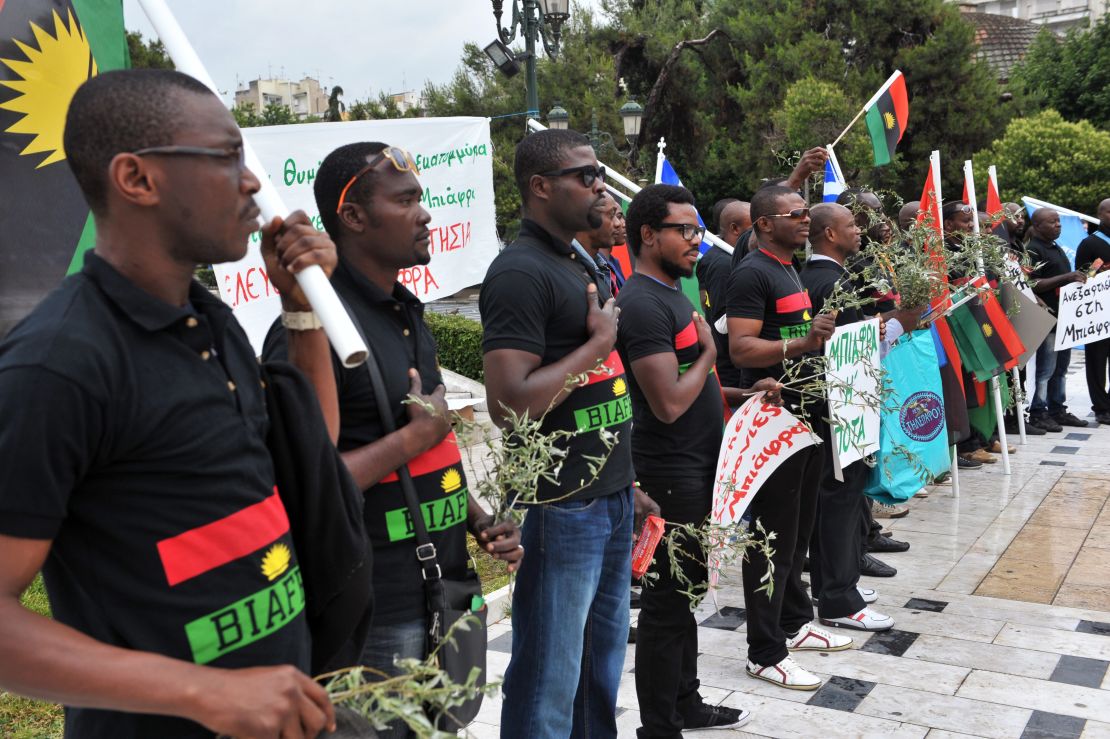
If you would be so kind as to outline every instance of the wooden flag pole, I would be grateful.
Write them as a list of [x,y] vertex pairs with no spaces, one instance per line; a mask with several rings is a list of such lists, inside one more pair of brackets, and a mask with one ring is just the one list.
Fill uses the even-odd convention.
[[829,146],[830,148],[838,144],[843,138],[846,135],[865,112],[867,108],[864,105],[848,125],[836,138]]
[[[1004,410],[998,378],[996,376],[991,378],[991,387],[997,419],[996,420],[1004,471],[1005,475],[1012,475],[1011,470],[1008,449],[1008,441],[1005,429],[1004,418]],[[964,166],[965,180],[969,203],[972,211],[974,233],[980,234],[980,224],[978,216],[977,203],[974,181],[973,169],[971,160],[965,160]],[[985,269],[981,256],[977,260],[977,265],[980,275],[985,276]]]
[[[360,335],[321,268],[314,265],[297,272],[296,278],[318,317],[337,355],[346,367],[356,367],[367,359],[367,349]],[[141,6],[178,70],[197,79],[218,96],[219,92],[200,59],[166,4],[164,0],[138,0]],[[244,139],[243,144],[246,164],[259,179],[261,187],[255,198],[264,218],[268,223],[275,215],[285,217],[289,212],[270,180],[265,169],[248,141]]]

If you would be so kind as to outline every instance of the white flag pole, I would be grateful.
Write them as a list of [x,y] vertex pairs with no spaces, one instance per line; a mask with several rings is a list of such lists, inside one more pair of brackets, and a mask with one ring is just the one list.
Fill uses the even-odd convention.
[[[996,413],[996,420],[1004,472],[1007,476],[1011,474],[1011,470],[1008,449],[1008,441],[1005,429],[1004,418],[1004,410],[998,378],[996,376],[991,378],[991,387]],[[965,160],[964,167],[965,180],[969,204],[972,211],[974,232],[978,235],[981,229],[978,213],[972,162],[971,160]],[[981,276],[985,276],[985,269],[981,256],[977,260],[977,267]]]
[[[368,353],[363,341],[323,271],[320,267],[314,265],[297,272],[296,279],[319,318],[336,353],[347,367],[358,366],[366,360]],[[178,70],[195,78],[219,96],[216,86],[164,0],[139,0],[140,4]],[[278,194],[256,154],[248,141],[244,139],[243,144],[246,163],[259,179],[261,187],[255,198],[264,218],[268,223],[275,215],[285,217],[288,213],[288,209]]]
[[[941,189],[940,150],[933,150],[929,158],[931,177],[933,184],[933,197],[936,205],[937,227],[943,234],[943,203]],[[953,444],[951,456],[950,473],[952,484],[953,497],[960,497],[960,491],[958,467],[958,447]]]
[[[1021,380],[1020,371],[1019,367],[1014,367],[1012,371],[1013,382],[1016,394],[1013,399],[1014,403],[1019,435],[1019,442],[1024,446],[1027,442],[1027,438],[1023,404],[1020,400],[1024,394],[1024,385]],[[988,168],[988,176],[991,184],[1001,200],[1001,192],[998,185],[996,165],[990,165]]]

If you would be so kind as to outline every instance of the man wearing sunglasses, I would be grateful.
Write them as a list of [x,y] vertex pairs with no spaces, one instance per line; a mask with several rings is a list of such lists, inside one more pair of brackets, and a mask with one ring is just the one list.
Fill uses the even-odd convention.
[[[323,688],[308,677],[310,645],[300,567],[266,441],[268,417],[255,353],[228,308],[191,279],[197,264],[236,261],[246,254],[248,236],[257,229],[259,179],[243,166],[241,134],[223,103],[198,81],[168,70],[130,70],[98,74],[78,89],[68,110],[64,141],[67,160],[96,220],[96,243],[79,274],[67,278],[0,344],[0,615],[0,688],[65,704],[67,737],[316,736],[325,726],[334,729],[333,711]],[[285,311],[311,311],[291,273],[311,264],[334,268],[334,246],[299,212],[265,226],[262,247],[271,283],[280,290]],[[318,330],[301,332],[291,342],[298,364],[310,374],[331,375],[326,336]],[[20,595],[42,568],[55,619],[32,614],[20,605]]]
[[[514,175],[522,200],[524,216],[518,238],[498,255],[487,272],[480,296],[486,385],[489,407],[501,423],[501,408],[536,418],[548,411],[540,430],[577,433],[559,446],[567,452],[555,482],[541,480],[535,493],[539,505],[528,505],[521,538],[528,553],[521,567],[514,595],[512,656],[505,678],[500,734],[506,738],[616,737],[616,701],[627,638],[633,519],[632,468],[629,441],[632,411],[624,368],[614,348],[617,315],[608,284],[570,245],[576,233],[600,227],[605,176],[587,139],[577,132],[550,130],[528,135],[515,149]],[[597,475],[590,470],[588,456],[609,456]],[[586,381],[568,392],[567,377],[591,372]],[[607,453],[600,433],[617,434],[617,444]]]
[[[356,483],[365,493],[364,521],[373,549],[374,615],[360,663],[388,675],[399,674],[395,658],[426,658],[427,609],[420,563],[414,555],[415,534],[406,522],[409,512],[396,470],[407,463],[444,579],[464,580],[469,563],[465,536],[468,530],[487,553],[507,563],[511,573],[524,554],[514,522],[495,522],[469,493],[456,438],[451,428],[435,340],[423,319],[424,304],[397,280],[401,270],[430,263],[430,215],[421,204],[422,191],[413,157],[402,149],[373,141],[344,145],[327,155],[318,169],[313,189],[324,226],[336,243],[340,259],[331,282],[365,336],[381,372],[396,430],[387,434],[366,367],[345,368],[337,356],[332,356],[338,392],[336,445]],[[265,357],[283,358],[295,329],[278,321],[266,339]],[[384,739],[409,736],[408,728],[400,724],[378,733]],[[411,394],[422,403],[405,402]]]
[[[702,526],[711,510],[714,473],[724,425],[720,386],[714,373],[715,351],[710,327],[679,289],[679,279],[693,275],[704,227],[699,225],[692,195],[683,187],[655,184],[637,193],[629,207],[630,246],[638,262],[617,302],[623,308],[616,346],[629,370],[634,420],[631,444],[639,485],[662,508],[661,516],[670,523]],[[657,549],[651,571],[655,577],[642,588],[636,651],[636,687],[642,725],[637,731],[637,739],[671,739],[686,730],[739,726],[748,720],[748,711],[707,704],[700,694],[697,674],[698,628],[686,590],[704,585],[709,574],[699,545],[681,540],[681,555],[672,561],[664,547]],[[679,567],[687,579],[685,587],[671,572],[672,567]]]
[[[794,690],[817,690],[822,680],[796,663],[788,654],[794,650],[836,651],[849,648],[853,640],[813,625],[813,607],[800,578],[816,514],[818,484],[822,469],[820,444],[791,454],[761,487],[749,509],[753,521],[760,520],[767,531],[776,531],[772,595],[757,591],[769,565],[764,555],[751,554],[742,569],[748,627],[748,675]],[[788,187],[772,186],[757,191],[751,205],[754,237],[759,245],[730,276],[727,315],[729,343],[733,363],[740,368],[745,387],[767,377],[778,381],[795,362],[820,352],[836,326],[830,314],[814,315],[810,299],[797,272],[795,253],[804,247],[810,232],[810,214],[802,197]],[[822,422],[819,414],[805,412],[800,392],[788,388],[782,391],[784,406],[817,431]],[[804,366],[796,370],[802,378],[813,373]]]

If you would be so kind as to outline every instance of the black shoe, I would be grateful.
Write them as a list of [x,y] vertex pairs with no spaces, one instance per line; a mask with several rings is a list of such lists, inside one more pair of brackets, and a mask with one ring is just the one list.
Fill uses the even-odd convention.
[[807,555],[803,563],[802,572],[805,573],[810,573],[810,559]]
[[897,569],[883,562],[869,554],[864,554],[860,563],[860,574],[873,577],[894,577],[897,573]]
[[630,609],[632,610],[641,609],[641,594],[639,589],[632,589],[630,592]]
[[750,711],[722,706],[712,706],[703,702],[696,705],[691,711],[682,714],[684,724],[683,731],[688,731],[710,729],[720,729],[744,725],[751,717]]
[[969,458],[964,455],[960,455],[958,454],[956,459],[957,461],[957,467],[960,469],[978,469],[982,467],[983,463]]
[[1099,424],[1110,425],[1110,412],[1096,413],[1096,420]]
[[[1038,426],[1032,424],[1027,421],[1025,424],[1025,432],[1027,436],[1037,436],[1044,435],[1048,432]],[[1008,437],[1018,437],[1020,433],[1018,426],[1016,422],[1007,422],[1005,426]]]
[[1085,421],[1080,419],[1069,412],[1065,411],[1061,413],[1054,414],[1053,419],[1054,421],[1062,426],[1077,427],[1084,428],[1088,427],[1088,423]]
[[635,644],[637,637],[637,628],[634,626],[630,626],[629,631],[627,644]]
[[907,551],[910,547],[910,543],[901,541],[885,536],[880,536],[867,542],[867,551],[881,553],[894,553]]
[[1061,432],[1064,428],[1046,413],[1038,413],[1036,414],[1030,414],[1029,423],[1042,429],[1048,432]]

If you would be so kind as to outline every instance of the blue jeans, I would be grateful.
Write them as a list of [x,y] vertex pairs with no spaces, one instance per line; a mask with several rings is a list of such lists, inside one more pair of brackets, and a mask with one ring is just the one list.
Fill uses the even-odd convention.
[[1037,350],[1036,357],[1036,380],[1034,394],[1030,406],[1030,414],[1049,412],[1050,416],[1066,412],[1066,375],[1070,360],[1071,349],[1054,351],[1055,331],[1052,331]]
[[589,739],[616,738],[616,701],[628,636],[633,509],[631,488],[587,501],[569,501],[530,507],[522,527],[522,543],[526,551],[512,603],[512,658],[505,674],[501,734],[504,739],[566,739],[571,736]]
[[[398,675],[400,671],[394,664],[395,657],[424,659],[426,650],[425,619],[421,619],[393,624],[371,626],[361,657],[360,664],[392,676]],[[389,728],[377,732],[378,739],[404,739],[415,736],[402,721],[390,722]],[[375,673],[366,675],[365,679],[372,682],[383,678]]]

